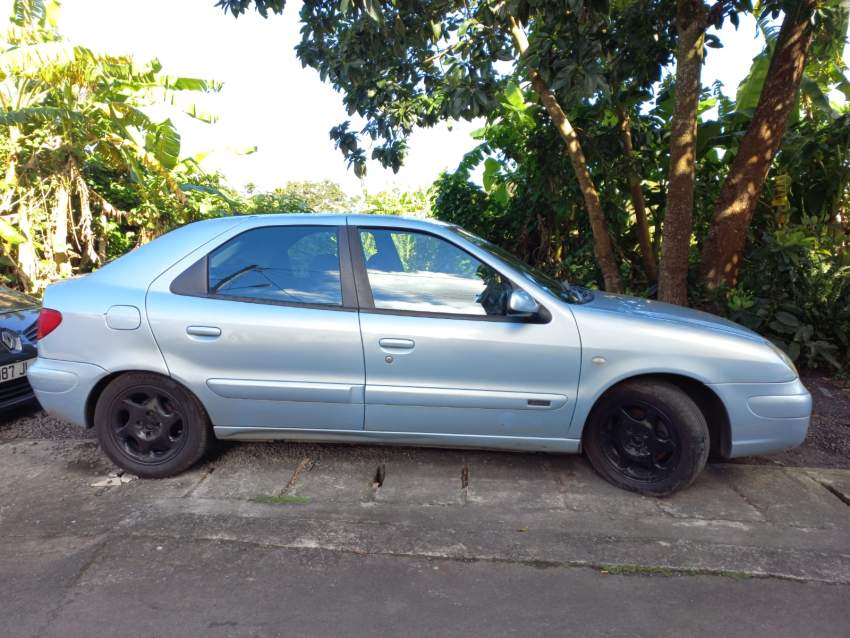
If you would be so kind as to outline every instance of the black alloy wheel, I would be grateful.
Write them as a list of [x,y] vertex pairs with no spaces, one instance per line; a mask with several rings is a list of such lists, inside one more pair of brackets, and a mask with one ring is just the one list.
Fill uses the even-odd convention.
[[95,408],[94,423],[100,444],[107,456],[122,469],[144,478],[162,478],[177,474],[189,468],[203,456],[214,439],[206,412],[195,396],[172,379],[154,373],[125,373],[108,384],[99,397]]
[[606,459],[622,473],[636,481],[645,482],[652,484],[669,477],[676,467],[681,455],[681,447],[677,430],[671,423],[671,419],[662,409],[644,401],[632,400],[614,403],[603,418],[601,447]]
[[708,427],[704,415],[692,398],[676,385],[664,380],[650,378],[623,382],[605,393],[596,404],[585,425],[583,437],[584,450],[595,470],[608,481],[619,487],[653,496],[665,496],[685,487],[694,481],[705,465],[710,446]]
[[117,445],[130,457],[139,463],[156,464],[167,462],[177,455],[186,440],[183,415],[176,399],[167,391],[151,386],[140,386],[130,388],[114,398],[110,407],[110,424],[109,433]]

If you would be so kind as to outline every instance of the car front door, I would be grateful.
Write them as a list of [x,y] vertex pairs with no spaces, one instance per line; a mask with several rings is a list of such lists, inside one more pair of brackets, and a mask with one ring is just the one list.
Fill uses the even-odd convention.
[[400,227],[350,227],[350,242],[361,310],[360,319],[366,370],[366,431],[483,436],[566,438],[577,393],[580,353],[577,329],[571,316],[544,310],[534,317],[511,316],[507,309],[507,299],[518,285],[453,242],[428,232]]
[[147,308],[150,325],[172,375],[200,397],[216,428],[291,428],[357,430],[363,429],[364,364],[345,227],[316,224],[302,225],[272,225],[248,228],[198,255],[184,260],[156,280],[148,292]]

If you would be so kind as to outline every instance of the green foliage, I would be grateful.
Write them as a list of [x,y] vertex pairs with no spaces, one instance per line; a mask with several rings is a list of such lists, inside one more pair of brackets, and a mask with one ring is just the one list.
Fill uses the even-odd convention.
[[[554,276],[597,287],[603,279],[594,259],[592,238],[579,187],[561,142],[542,108],[533,103],[531,93],[519,97],[509,84],[497,111],[485,127],[474,134],[481,144],[465,157],[455,172],[442,175],[435,185],[434,215],[439,218],[456,223],[494,242]],[[633,135],[637,145],[632,157],[623,157],[616,117],[607,101],[599,101],[592,105],[575,105],[570,114],[575,126],[586,133],[585,152],[606,209],[615,212],[607,217],[619,252],[630,257],[623,272],[632,292],[644,292],[649,284],[637,258],[638,242],[633,226],[625,168],[631,162],[651,168],[658,165],[655,155],[665,146],[661,137],[650,128],[661,125],[661,119],[650,116],[634,120]],[[661,166],[654,171],[646,170],[646,177],[652,179],[657,193],[648,184],[643,188],[651,205],[664,200],[657,183],[663,178]],[[469,181],[472,171],[483,164],[483,189]]]
[[[850,364],[850,248],[847,213],[850,208],[850,113],[832,116],[823,112],[819,120],[813,112],[805,116],[787,132],[751,229],[750,249],[745,256],[739,286],[729,294],[728,307],[733,318],[767,335],[787,351],[792,358],[810,366],[823,366],[839,369]],[[742,293],[752,298],[752,306],[744,308],[734,300]]]
[[[838,370],[847,364],[847,353],[850,346],[850,252],[843,238],[837,238],[833,228],[809,223],[763,231],[763,236],[748,256],[743,279],[736,290],[730,292],[729,303],[732,318],[767,335],[790,355],[793,360],[802,362],[811,367],[827,366]],[[742,295],[749,299],[748,303],[740,303]]]
[[[157,104],[176,105],[185,92],[215,90],[216,84],[192,78],[171,78],[162,74],[157,60],[142,64],[127,57],[97,54],[84,47],[66,45],[55,31],[58,3],[48,0],[16,0],[8,30],[0,42],[0,157],[6,173],[0,184],[0,237],[6,265],[4,279],[36,293],[51,280],[92,269],[119,250],[127,249],[130,236],[136,242],[144,241],[176,225],[202,216],[212,192],[186,194],[181,187],[187,184],[213,186],[194,161],[180,158],[180,137],[171,120],[153,121],[144,111]],[[186,108],[190,115],[200,116],[192,105]]]
[[469,180],[468,173],[459,170],[453,173],[442,173],[434,185],[435,196],[433,207],[434,215],[441,220],[458,225],[477,235],[487,237],[494,241],[498,240],[502,243],[509,243],[514,236],[516,231],[507,215],[507,208],[490,198],[483,189]]
[[396,188],[376,193],[364,193],[363,201],[359,211],[370,214],[378,214],[422,217],[430,215],[431,206],[429,193],[423,190],[403,191]]
[[252,184],[246,185],[247,196],[240,198],[235,195],[232,204],[234,211],[250,214],[263,213],[334,213],[357,212],[371,214],[417,216],[429,216],[431,207],[429,193],[423,189],[407,191],[396,188],[375,193],[366,192],[360,197],[350,197],[335,183],[328,180],[318,182],[289,182],[284,186],[268,192],[256,192],[256,187]]
[[5,219],[0,218],[0,239],[8,244],[15,246],[25,242],[26,238],[10,223]]
[[249,195],[245,203],[241,206],[241,210],[247,213],[302,213],[325,212],[351,212],[354,203],[352,199],[346,195],[338,185],[328,180],[320,182],[289,182],[284,186],[269,192],[255,193],[253,185],[248,184],[248,190]]
[[306,496],[286,494],[275,494],[271,495],[261,494],[250,499],[252,502],[267,505],[298,505],[310,503],[310,498]]

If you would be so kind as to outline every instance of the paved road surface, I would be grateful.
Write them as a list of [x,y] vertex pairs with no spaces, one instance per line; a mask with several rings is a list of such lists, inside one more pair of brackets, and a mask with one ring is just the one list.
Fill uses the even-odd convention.
[[231,445],[210,462],[178,478],[94,488],[112,469],[91,441],[15,440],[0,443],[0,636],[91,637],[102,636],[465,636],[849,636],[850,620],[850,471],[713,464],[690,490],[665,500],[644,498],[615,489],[598,479],[582,458],[544,455],[285,444]]

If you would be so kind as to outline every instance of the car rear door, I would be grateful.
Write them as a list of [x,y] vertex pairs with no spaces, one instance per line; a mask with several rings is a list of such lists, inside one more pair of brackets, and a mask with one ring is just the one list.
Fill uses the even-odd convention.
[[345,226],[338,227],[338,219],[317,218],[306,223],[272,223],[244,229],[183,260],[156,280],[148,291],[147,308],[150,324],[171,374],[201,398],[218,433],[234,433],[247,428],[291,428],[357,430],[363,429],[364,364]]
[[517,317],[507,314],[506,299],[517,284],[443,236],[403,227],[350,226],[350,242],[361,310],[360,319],[366,370],[366,431],[488,436],[566,438],[577,392],[581,345],[572,315],[542,311],[538,317]]

